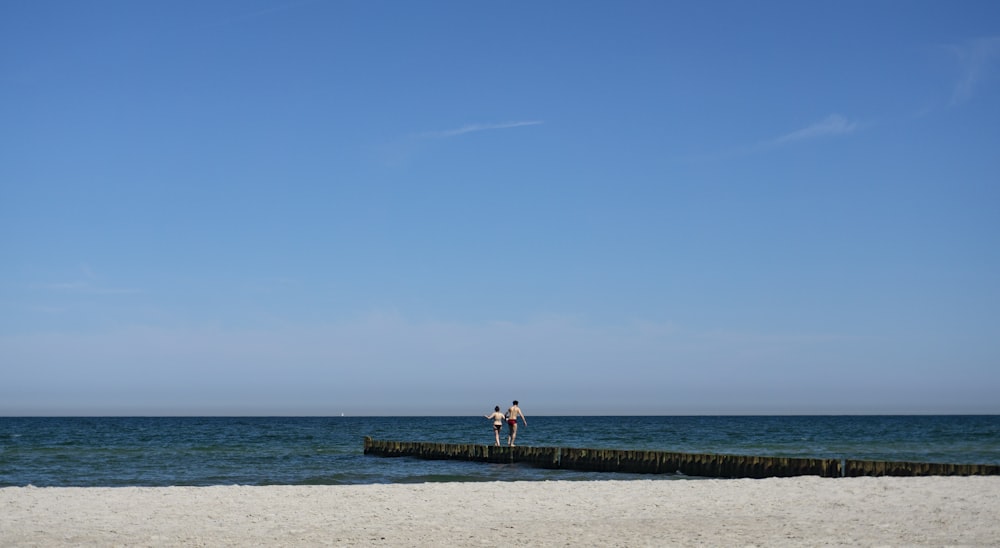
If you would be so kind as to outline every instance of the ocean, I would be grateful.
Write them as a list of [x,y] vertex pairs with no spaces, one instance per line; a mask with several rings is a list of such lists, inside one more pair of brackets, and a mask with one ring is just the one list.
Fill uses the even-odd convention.
[[[364,435],[375,439],[492,445],[492,423],[481,416],[455,417],[0,417],[0,486],[28,486],[315,485],[468,481],[580,480],[641,478],[671,480],[678,476],[545,470],[522,465],[371,457],[363,454]],[[1000,465],[1000,416],[959,416],[528,416],[528,426],[519,428],[518,445],[653,450],[696,453]]]

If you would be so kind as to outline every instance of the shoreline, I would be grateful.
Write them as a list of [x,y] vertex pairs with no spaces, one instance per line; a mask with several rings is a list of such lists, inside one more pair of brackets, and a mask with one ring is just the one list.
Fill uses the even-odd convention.
[[727,545],[873,545],[996,545],[1000,540],[1000,477],[828,478],[807,476],[792,478],[742,479],[545,481],[294,486],[123,487],[0,487],[0,545],[75,545],[364,545],[397,546],[594,545],[611,546],[716,544]]

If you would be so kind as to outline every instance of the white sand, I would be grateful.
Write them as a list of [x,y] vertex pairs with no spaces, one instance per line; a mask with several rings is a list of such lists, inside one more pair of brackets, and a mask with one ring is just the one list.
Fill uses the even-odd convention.
[[857,478],[835,479],[804,477],[787,479],[733,480],[441,483],[403,485],[122,488],[0,488],[0,546],[110,545],[189,546],[261,545],[432,546],[476,546],[853,545],[1000,545],[1000,477]]

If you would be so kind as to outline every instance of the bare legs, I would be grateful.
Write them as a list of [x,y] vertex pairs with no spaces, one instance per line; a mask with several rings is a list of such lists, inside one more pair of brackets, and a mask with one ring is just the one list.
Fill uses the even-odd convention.
[[515,444],[517,432],[517,427],[518,427],[516,422],[510,424],[510,428],[508,438],[508,446],[514,446]]

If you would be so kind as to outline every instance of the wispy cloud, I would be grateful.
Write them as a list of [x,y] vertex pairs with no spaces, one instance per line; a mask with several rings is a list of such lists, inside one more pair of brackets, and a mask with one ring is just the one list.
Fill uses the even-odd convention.
[[422,138],[448,138],[470,133],[486,131],[508,129],[527,126],[531,126],[543,124],[543,121],[533,120],[528,121],[521,121],[491,124],[472,124],[453,129],[440,131],[426,132],[418,135]]
[[765,141],[762,145],[768,147],[779,146],[812,139],[849,134],[856,130],[858,126],[857,122],[851,121],[839,114],[831,114],[827,118],[800,129],[791,132],[771,140]]
[[850,134],[862,127],[861,123],[849,119],[839,114],[834,113],[819,121],[777,137],[750,144],[739,145],[705,154],[687,156],[684,160],[696,162],[716,162],[728,159],[764,153],[781,147],[788,146],[801,142]]
[[244,12],[227,18],[223,23],[231,23],[261,18],[265,18],[274,14],[294,9],[305,5],[314,3],[315,0],[300,0],[302,1],[284,3],[251,11]]
[[31,285],[32,288],[41,290],[96,295],[121,295],[142,293],[143,291],[138,289],[107,287],[95,285],[88,281],[74,281],[72,282],[36,283]]
[[971,99],[982,84],[986,80],[995,72],[995,68],[1000,60],[1000,37],[996,36],[972,40],[960,45],[949,46],[948,50],[952,52],[960,64],[961,74],[953,89],[952,95],[949,106],[955,106]]
[[376,160],[385,166],[396,167],[406,165],[413,158],[421,154],[425,147],[430,145],[437,141],[453,138],[472,133],[512,129],[540,125],[546,122],[539,120],[520,120],[500,123],[487,123],[469,124],[458,128],[418,133],[409,133],[404,135],[392,142],[385,143],[373,150]]
[[109,286],[100,283],[98,277],[88,265],[84,264],[79,267],[82,276],[76,280],[55,282],[37,282],[30,285],[32,289],[51,292],[96,295],[123,295],[143,293],[143,290]]

